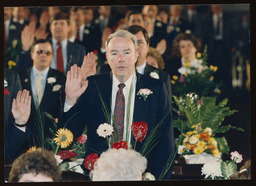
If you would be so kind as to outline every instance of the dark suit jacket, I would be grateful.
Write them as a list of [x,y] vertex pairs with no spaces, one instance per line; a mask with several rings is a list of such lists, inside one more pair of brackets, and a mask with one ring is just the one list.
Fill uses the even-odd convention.
[[[69,42],[68,40],[67,47],[67,71],[69,70],[72,65],[77,64],[80,68],[81,66],[86,52],[83,46],[79,45],[80,44]],[[25,52],[23,51],[21,51],[16,64],[16,71],[20,71],[25,70],[33,66],[33,62],[30,55],[30,50]],[[53,41],[51,40],[50,40],[51,42]]]
[[[51,77],[55,77],[56,78],[56,82],[52,84],[47,83],[47,80],[46,83],[44,93],[41,101],[40,106],[41,113],[46,112],[50,114],[53,118],[56,118],[61,119],[62,113],[62,104],[64,100],[65,96],[65,86],[66,78],[65,74],[54,69],[49,68],[48,74],[47,75],[47,79]],[[30,117],[28,121],[27,127],[29,127],[33,134],[34,135],[32,136],[37,135],[38,130],[36,127],[36,106],[34,102],[34,96],[32,93],[31,81],[30,80],[31,68],[27,69],[27,70],[20,72],[21,81],[22,85],[22,88],[25,89],[29,90],[31,95],[32,95],[31,106],[31,113]],[[53,123],[46,119],[45,126],[45,135],[46,137],[51,136],[51,134],[48,128],[52,127]],[[56,87],[56,85],[61,85],[61,88],[58,90],[54,90],[54,87]]]
[[[171,106],[168,98],[168,94],[165,85],[161,81],[141,75],[136,72],[137,80],[135,94],[142,88],[148,88],[153,91],[153,94],[148,97],[145,102],[139,95],[135,95],[133,122],[138,121],[144,121],[148,123],[148,135],[164,117],[165,118],[163,123],[159,129],[160,135],[158,139],[159,143],[151,152],[147,157],[148,163],[147,170],[153,174],[158,178],[167,160],[173,153],[175,148],[174,143],[172,121]],[[68,112],[64,113],[64,123],[78,112],[81,112],[68,122],[67,126],[74,134],[77,138],[81,133],[85,125],[87,125],[87,135],[88,135],[86,156],[95,152],[99,154],[108,149],[106,139],[99,137],[96,131],[99,125],[107,122],[103,112],[102,105],[98,94],[100,92],[107,109],[110,114],[111,103],[112,81],[112,73],[104,73],[106,74],[92,76],[88,78],[89,82],[89,85],[87,89],[81,96],[77,102]],[[145,140],[141,143],[137,143],[136,147],[136,151],[140,152],[140,150]],[[171,175],[170,171],[164,179],[169,179]],[[134,140],[132,136],[132,144],[134,148]],[[95,82],[99,88],[99,92],[98,91]]]
[[167,35],[166,30],[166,24],[164,24],[164,23],[157,20],[156,20],[154,24],[154,29],[153,34],[150,38],[150,46],[155,48],[159,42],[163,39],[166,39]]
[[85,49],[87,53],[95,50],[99,51],[101,46],[101,31],[99,26],[93,23],[90,26],[90,27],[85,26],[84,29],[83,36],[83,40],[81,41],[75,40],[75,43],[81,44]]
[[[148,77],[152,77],[150,75],[151,72],[157,71],[158,75],[159,75],[159,79],[164,82],[167,89],[168,94],[171,102],[172,98],[172,93],[171,89],[170,76],[164,71],[156,68],[148,64],[146,64],[145,71],[144,70],[144,75]],[[97,71],[97,74],[101,74],[109,72],[111,72],[111,68],[110,68],[109,64],[105,64],[101,66],[100,66]]]

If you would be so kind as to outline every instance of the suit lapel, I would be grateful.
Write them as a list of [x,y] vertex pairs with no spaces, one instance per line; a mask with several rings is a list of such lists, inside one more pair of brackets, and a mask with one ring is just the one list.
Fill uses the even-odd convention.
[[73,64],[72,62],[73,60],[72,61],[73,57],[73,54],[72,56],[73,52],[73,47],[72,47],[70,42],[68,40],[67,45],[67,56],[68,54],[67,59],[67,72]]
[[50,77],[54,77],[54,76],[53,72],[51,68],[50,67],[47,75],[45,87],[42,99],[40,105],[43,105],[44,102],[46,102],[47,96],[52,89],[52,85],[48,83],[47,84],[47,79]]

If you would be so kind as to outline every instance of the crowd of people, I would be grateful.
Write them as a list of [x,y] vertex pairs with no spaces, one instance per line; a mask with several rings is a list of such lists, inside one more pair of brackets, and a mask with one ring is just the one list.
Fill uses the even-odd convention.
[[[52,136],[53,124],[47,116],[41,125],[39,118],[44,117],[43,113],[47,113],[52,116],[59,127],[66,127],[70,129],[76,138],[80,136],[83,130],[87,126],[87,155],[95,151],[102,153],[101,159],[89,178],[78,175],[70,176],[82,180],[142,180],[142,175],[146,170],[154,174],[157,179],[169,156],[174,155],[175,143],[172,122],[173,117],[171,112],[172,90],[171,77],[178,74],[185,74],[183,67],[185,63],[197,64],[196,53],[201,51],[207,46],[209,65],[218,66],[219,70],[216,76],[216,80],[223,83],[224,91],[232,88],[232,56],[237,51],[242,51],[243,60],[249,65],[249,12],[245,12],[241,15],[231,15],[224,11],[222,4],[204,5],[193,5],[97,6],[61,7],[4,7],[4,29],[5,33],[4,46],[5,51],[4,64],[4,91],[5,164],[13,165],[9,177],[10,182],[32,181],[30,176],[41,181],[61,181],[61,174],[66,174],[62,179],[68,182],[68,175],[73,174],[59,171],[53,155],[45,151],[25,153],[32,145],[41,146],[42,141]],[[136,151],[128,151],[128,156],[122,149],[105,152],[108,148],[103,140],[97,136],[96,130],[100,124],[106,123],[107,118],[102,109],[102,99],[110,115],[115,118],[119,134],[120,140],[125,140],[132,144],[134,141],[128,128],[134,121],[146,121],[149,126],[149,134],[161,120],[159,143],[152,151],[147,159],[136,152],[141,150],[143,143],[137,144]],[[111,162],[108,154],[112,157],[130,157],[132,162],[135,157],[141,161],[134,166],[129,163],[122,165],[113,172],[107,169],[109,174],[105,175],[101,172],[106,171],[106,167],[114,166],[116,162]],[[153,93],[144,99],[137,99],[137,92],[146,88],[150,89]],[[171,179],[170,169],[164,179]],[[120,172],[122,166],[127,167],[126,172]],[[33,161],[38,161],[38,167],[34,167]],[[77,117],[72,116],[78,112]],[[20,169],[23,165],[26,169]],[[103,98],[98,96],[99,92]],[[134,172],[134,168],[139,172]]]

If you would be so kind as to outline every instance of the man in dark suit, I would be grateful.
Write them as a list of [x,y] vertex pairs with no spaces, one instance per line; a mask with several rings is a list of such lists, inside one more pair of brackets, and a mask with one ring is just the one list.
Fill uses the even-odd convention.
[[[20,127],[18,123],[18,126],[9,135],[16,136],[15,140],[19,141],[23,141],[22,145],[16,145],[17,151],[10,151],[13,152],[9,154],[12,158],[16,157],[33,145],[40,146],[44,143],[47,137],[52,137],[52,135],[49,128],[54,129],[53,123],[48,118],[44,116],[44,112],[48,113],[57,121],[61,119],[62,113],[62,104],[64,101],[65,94],[64,89],[66,78],[64,73],[60,72],[49,67],[52,60],[53,54],[53,50],[50,42],[46,40],[39,40],[33,44],[31,50],[31,57],[33,60],[33,67],[26,70],[20,72],[20,76],[22,87],[30,92],[32,96],[32,100],[30,105],[31,109],[31,113],[27,122],[23,123]],[[44,122],[40,123],[39,117],[44,118]],[[13,148],[9,144],[7,148]],[[9,139],[9,143],[13,142]],[[39,116],[37,111],[39,111]],[[43,131],[44,133],[40,132]]]
[[[149,37],[146,31],[143,27],[136,25],[132,25],[127,28],[128,31],[135,35],[138,41],[138,45],[139,55],[138,60],[136,63],[136,69],[139,73],[149,77],[155,78],[159,79],[164,82],[167,89],[170,100],[172,99],[171,87],[170,78],[169,74],[148,64],[147,64],[146,60],[150,42]],[[103,65],[99,68],[97,73],[99,74],[111,71],[110,65],[106,64],[104,65]]]
[[[50,66],[52,69],[56,69],[65,73],[69,70],[72,65],[76,64],[79,66],[81,66],[83,62],[84,54],[85,56],[85,51],[84,47],[78,44],[74,43],[68,41],[69,23],[69,17],[65,14],[61,12],[55,15],[50,21],[50,28],[52,36],[51,42],[53,47],[53,53],[54,55]],[[33,42],[34,37],[31,37],[31,34],[34,34],[29,28],[28,31],[24,29],[24,32],[22,32],[22,50],[20,54],[19,59],[17,62],[16,69],[18,71],[24,70],[32,66],[33,63],[30,56],[30,49],[31,45]],[[62,69],[58,67],[57,63],[58,49],[61,51],[62,59]]]
[[[135,36],[129,32],[124,30],[120,30],[110,35],[106,43],[107,52],[106,57],[113,72],[89,77],[87,80],[81,80],[81,70],[76,65],[71,67],[71,71],[67,72],[66,95],[64,110],[64,121],[71,119],[66,126],[74,133],[75,137],[80,135],[85,125],[87,125],[88,137],[86,155],[93,153],[101,153],[107,150],[108,146],[105,139],[99,136],[96,131],[100,124],[107,123],[112,124],[112,115],[116,122],[117,128],[120,128],[119,140],[124,140],[134,146],[135,141],[132,135],[131,128],[131,124],[136,121],[145,121],[148,125],[148,134],[152,132],[158,123],[162,120],[164,121],[157,130],[160,134],[157,140],[158,143],[147,156],[148,164],[147,171],[151,172],[158,179],[167,162],[167,159],[172,156],[175,148],[173,134],[171,106],[165,84],[158,80],[141,75],[135,71],[135,64],[139,55],[139,51],[137,51],[137,40]],[[136,93],[143,90],[147,89],[152,90],[145,99]],[[89,68],[94,65],[95,61],[85,60],[83,65]],[[145,141],[136,144],[136,149],[139,153]],[[124,101],[116,101],[116,95],[118,99],[121,91]],[[170,179],[171,174],[170,169],[163,179]],[[120,115],[115,112],[121,108],[125,109]],[[77,112],[81,113],[72,118]],[[115,104],[122,104],[117,108]],[[106,116],[103,108],[106,108]],[[124,130],[122,133],[122,127]]]
[[100,27],[93,22],[93,18],[94,16],[92,7],[85,7],[87,8],[79,7],[74,7],[71,11],[74,13],[75,17],[74,17],[76,22],[77,28],[77,29],[74,34],[75,34],[75,42],[82,45],[85,48],[86,52],[91,52],[95,50],[99,51],[101,46],[101,32]]
[[223,12],[223,8],[221,4],[212,4],[211,7],[211,13],[205,20],[202,33],[204,34],[202,38],[203,45],[207,45],[208,53],[209,64],[211,65],[218,66],[218,70],[215,76],[216,81],[222,81],[223,85],[229,90],[232,86],[232,77],[231,73],[232,61],[232,47],[235,43],[234,42],[234,28],[232,20],[230,16],[225,12]]

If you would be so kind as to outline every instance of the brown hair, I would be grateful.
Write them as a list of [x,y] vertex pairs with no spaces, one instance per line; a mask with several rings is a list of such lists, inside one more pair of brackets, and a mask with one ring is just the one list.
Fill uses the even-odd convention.
[[50,25],[51,25],[53,21],[58,20],[66,20],[67,24],[70,25],[70,20],[68,15],[62,12],[60,12],[56,14],[55,13],[54,18],[53,16],[50,20]]
[[180,33],[174,38],[173,43],[173,51],[175,56],[181,56],[180,52],[180,48],[179,43],[181,40],[188,40],[192,42],[195,48],[199,51],[201,47],[201,41],[192,34],[184,33]]
[[162,56],[159,51],[158,51],[154,48],[153,47],[149,47],[149,50],[147,56],[151,56],[156,59],[158,63],[159,69],[163,70],[165,67],[165,66]]
[[31,152],[27,152],[23,154],[15,160],[10,171],[8,182],[18,182],[22,176],[24,174],[29,173],[33,173],[36,175],[41,173],[42,174],[53,179],[55,181],[60,181],[61,177],[61,171],[58,166],[56,160],[52,151],[50,151],[42,149],[39,149]]

